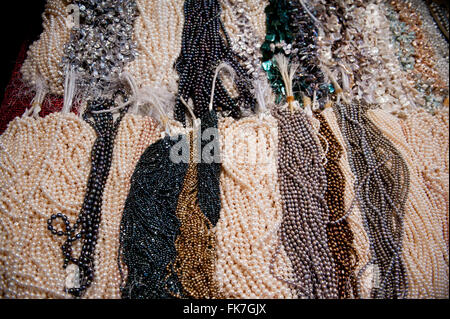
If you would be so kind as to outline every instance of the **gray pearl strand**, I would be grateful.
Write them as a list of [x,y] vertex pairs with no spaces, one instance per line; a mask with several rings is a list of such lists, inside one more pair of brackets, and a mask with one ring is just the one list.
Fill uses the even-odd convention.
[[65,55],[62,60],[63,68],[69,66],[73,68],[77,76],[77,86],[88,96],[109,95],[115,91],[116,84],[125,64],[133,60],[136,55],[136,45],[132,40],[133,25],[137,14],[137,8],[134,0],[78,0],[73,2],[79,7],[80,25],[72,30],[70,40],[65,47]]
[[298,111],[292,114],[289,110],[274,109],[274,116],[278,121],[279,138],[278,147],[278,172],[280,184],[280,192],[282,197],[283,219],[279,232],[281,241],[290,260],[294,271],[294,282],[285,281],[294,288],[299,298],[338,298],[337,283],[334,261],[327,240],[326,226],[329,221],[329,212],[324,198],[327,184],[325,171],[319,147],[314,137],[312,127],[304,111]]
[[369,264],[376,265],[378,281],[374,285],[371,293],[373,298],[406,298],[408,286],[406,269],[401,257],[402,249],[403,221],[409,186],[409,172],[406,164],[401,155],[392,144],[369,119],[366,113],[369,108],[366,104],[355,103],[335,105],[334,110],[346,144],[350,167],[355,175],[355,191],[358,201],[363,213],[363,222],[369,238],[371,260],[360,272],[359,277]]

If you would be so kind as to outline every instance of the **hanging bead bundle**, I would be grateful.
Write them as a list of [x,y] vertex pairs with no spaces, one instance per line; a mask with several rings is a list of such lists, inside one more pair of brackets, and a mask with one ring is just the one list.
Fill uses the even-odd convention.
[[19,85],[11,95],[34,96],[23,115],[12,120],[0,137],[0,298],[58,298],[191,299],[260,298],[350,299],[448,298],[449,278],[449,169],[448,8],[433,1],[413,0],[328,1],[318,0],[72,0],[48,0],[42,16],[43,32],[16,67],[23,75],[8,86]]
[[[213,106],[214,110],[225,112],[235,118],[239,118],[243,109],[254,109],[255,101],[250,92],[251,79],[240,65],[237,57],[230,47],[231,43],[220,17],[221,10],[219,1],[215,0],[202,1],[198,0],[189,0],[184,2],[184,14],[185,18],[182,41],[181,53],[176,62],[176,68],[180,77],[178,95],[188,101],[192,98],[196,117],[201,117],[208,109],[211,88],[213,84],[215,68],[222,62],[228,63],[236,72],[236,79],[235,84],[240,95],[233,99],[225,89],[221,79],[217,79]],[[175,118],[184,123],[186,110],[179,97],[175,106]]]

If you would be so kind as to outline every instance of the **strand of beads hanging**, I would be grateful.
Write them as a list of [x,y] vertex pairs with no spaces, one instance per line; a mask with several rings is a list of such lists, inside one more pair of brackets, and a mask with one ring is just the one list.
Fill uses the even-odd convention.
[[281,53],[290,58],[291,61],[299,66],[293,79],[293,85],[294,97],[302,104],[302,98],[304,95],[317,102],[322,109],[328,94],[334,92],[334,87],[330,84],[325,82],[324,76],[319,67],[319,62],[316,43],[318,32],[314,21],[300,2],[296,1],[282,0],[271,0],[265,10],[266,14],[266,37],[264,42],[261,46],[262,56],[262,65],[267,74],[269,80],[276,95],[276,102],[280,103],[285,95],[285,90],[282,78],[275,61],[274,56]]
[[180,232],[175,242],[177,254],[175,262],[169,268],[176,273],[182,284],[184,295],[189,298],[204,299],[219,298],[220,296],[218,285],[215,279],[216,247],[215,235],[212,229],[214,227],[206,216],[208,212],[202,212],[199,205],[199,199],[201,191],[199,186],[200,178],[198,174],[198,163],[194,162],[194,154],[197,150],[197,133],[195,132],[190,134],[190,161],[184,181],[183,187],[178,200],[176,215],[180,222]]
[[[294,289],[299,298],[337,298],[338,296],[336,272],[333,257],[327,241],[327,224],[329,220],[328,208],[324,198],[327,186],[326,174],[322,161],[322,155],[314,134],[312,126],[306,114],[303,110],[292,112],[288,109],[277,108],[273,111],[275,117],[278,121],[278,172],[283,211],[283,219],[279,230],[280,242],[291,262],[294,274],[294,280],[280,278]],[[272,260],[272,269],[276,260]],[[278,256],[275,254],[274,259]]]
[[73,3],[78,7],[74,17],[80,17],[72,31],[69,42],[65,45],[65,55],[62,60],[63,67],[67,64],[73,66],[77,75],[78,87],[89,96],[107,95],[116,88],[114,84],[126,64],[134,60],[136,53],[136,45],[132,38],[134,21],[138,15],[135,0],[77,0]]
[[292,47],[293,34],[290,28],[288,14],[289,8],[287,0],[269,0],[269,3],[265,9],[266,17],[266,35],[264,43],[261,45],[262,57],[262,67],[266,72],[270,83],[276,95],[276,103],[280,103],[284,95],[286,94],[283,80],[279,71],[275,64],[274,56],[279,53],[283,53],[287,55],[290,53],[297,54],[295,50],[291,52],[289,51]]
[[363,222],[369,238],[371,258],[368,264],[364,266],[358,275],[360,277],[363,271],[369,267],[374,270],[373,287],[371,294],[373,298],[393,299],[407,297],[408,285],[407,275],[402,256],[403,221],[405,210],[405,205],[408,194],[409,184],[409,172],[406,164],[400,153],[372,122],[366,114],[371,105],[355,102],[351,104],[340,104],[333,107],[346,143],[350,166],[356,178],[355,186],[355,192],[363,214]]
[[201,146],[202,154],[198,154],[202,157],[198,165],[198,194],[199,206],[202,211],[214,227],[217,223],[220,217],[221,204],[220,193],[220,174],[221,170],[220,151],[218,128],[218,122],[217,113],[213,110],[206,113],[201,119]]
[[[180,223],[176,216],[177,203],[181,191],[188,166],[189,156],[189,150],[185,153],[182,148],[178,149],[178,153],[172,154],[171,149],[175,150],[174,145],[186,139],[185,135],[180,135],[174,136],[167,136],[148,147],[141,157],[132,176],[130,190],[125,205],[120,227],[119,268],[122,279],[121,292],[122,298],[141,299],[183,297],[182,286],[174,272],[169,277],[168,265],[174,263],[176,256],[175,241],[179,233]],[[181,161],[172,161],[171,155],[181,155]],[[186,141],[182,142],[186,146]]]
[[[99,226],[101,219],[101,212],[103,191],[108,177],[111,164],[116,133],[122,119],[126,112],[127,108],[123,108],[119,116],[114,122],[112,112],[98,113],[93,112],[107,110],[116,106],[115,99],[119,94],[124,96],[124,92],[119,91],[110,99],[98,98],[89,102],[83,118],[95,131],[97,136],[91,151],[91,169],[87,184],[84,200],[76,222],[71,226],[67,216],[61,213],[51,216],[48,222],[48,230],[55,235],[68,237],[61,248],[64,260],[63,266],[68,273],[66,288],[70,294],[76,297],[81,297],[84,291],[91,285],[94,278],[94,253],[97,240]],[[59,230],[54,224],[58,219],[62,221],[63,230]],[[79,250],[79,257],[74,256],[75,250]],[[80,247],[74,247],[78,242]]]
[[330,221],[327,225],[327,231],[328,243],[334,259],[337,276],[337,281],[339,298],[350,298],[356,295],[357,287],[355,271],[358,260],[355,248],[353,246],[353,241],[354,237],[349,224],[345,216],[346,215],[344,194],[346,181],[344,175],[340,166],[340,162],[343,150],[337,139],[330,128],[325,118],[322,114],[317,112],[315,116],[320,122],[320,128],[319,132],[324,139],[323,144],[324,149],[327,149],[326,158],[325,170],[327,181],[327,189],[325,194],[325,198],[329,211]]
[[243,110],[254,110],[256,101],[251,92],[251,81],[252,77],[240,64],[239,58],[231,49],[231,43],[220,17],[221,7],[218,0],[186,0],[184,4],[184,23],[181,52],[175,64],[176,69],[179,75],[179,85],[178,96],[175,107],[175,118],[185,124],[185,115],[186,109],[180,98],[181,97],[186,101],[193,100],[194,112],[197,117],[201,117],[208,112],[212,86],[216,69],[218,65],[224,62],[231,66],[235,72],[235,85],[238,93],[237,97],[232,97],[226,89],[222,80],[218,76],[215,86],[213,105],[214,110],[223,112],[224,115],[230,115],[235,118],[240,118]]

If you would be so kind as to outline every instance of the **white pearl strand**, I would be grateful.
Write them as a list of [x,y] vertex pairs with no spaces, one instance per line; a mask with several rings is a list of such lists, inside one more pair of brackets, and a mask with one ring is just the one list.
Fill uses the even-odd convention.
[[441,212],[444,223],[442,227],[443,228],[444,238],[448,247],[449,235],[449,227],[448,223],[449,219],[449,115],[448,111],[442,110],[436,111],[434,116],[419,109],[418,111],[410,115],[406,120],[401,122],[404,134],[417,159],[420,163],[421,171],[427,190],[427,196],[441,208]]
[[[358,258],[358,262],[354,276],[357,277],[362,268],[370,261],[370,249],[368,237],[363,225],[362,215],[356,199],[354,190],[355,178],[350,167],[346,150],[342,154],[340,162],[340,166],[345,178],[345,208],[348,212],[354,200],[353,206],[347,220],[353,233],[354,237],[353,245],[356,251]],[[373,270],[371,267],[367,267],[367,269],[363,271],[358,283],[360,290],[361,298],[370,298],[373,285]],[[322,113],[339,144],[343,146],[346,145],[338,124],[335,114],[331,108],[327,108]]]
[[120,298],[120,288],[121,280],[118,265],[118,259],[120,224],[123,210],[130,186],[131,178],[137,163],[145,149],[160,138],[161,132],[156,121],[149,117],[138,116],[127,114],[123,118],[118,131],[114,147],[114,154],[108,179],[104,190],[101,221],[99,229],[99,237],[95,254],[95,278],[92,285],[87,291],[86,298],[105,299]]
[[[61,245],[62,239],[52,235],[47,229],[47,219],[52,215],[60,212],[66,214],[72,222],[76,219],[83,200],[89,170],[90,151],[96,135],[88,124],[74,114],[65,114],[55,113],[43,118],[34,119],[26,118],[16,118],[9,126],[0,139],[2,145],[0,161],[1,178],[0,182],[2,193],[0,204],[1,209],[0,214],[1,223],[7,229],[6,236],[0,243],[0,250],[8,253],[3,278],[7,280],[2,285],[3,295],[8,298],[65,298],[70,297],[64,291],[65,272],[62,266]],[[6,160],[9,156],[14,162]],[[7,171],[15,173],[8,175]]]
[[[222,164],[221,181],[221,201],[222,205],[221,216],[215,228],[217,243],[217,253],[216,276],[220,288],[225,298],[293,298],[292,292],[288,285],[274,276],[270,270],[273,257],[278,245],[278,229],[282,219],[281,199],[278,186],[276,153],[277,143],[277,122],[272,116],[268,116],[263,120],[255,116],[250,116],[237,121],[230,118],[221,119],[219,124]],[[292,279],[292,270],[289,259],[282,248],[273,269],[275,274],[286,279]],[[246,137],[244,133],[248,134],[254,139]]]
[[[6,298],[15,294],[11,291],[14,284],[13,272],[14,272],[15,259],[21,257],[16,252],[16,248],[15,243],[19,242],[21,230],[23,223],[19,223],[19,219],[15,214],[16,208],[23,200],[24,193],[16,193],[16,185],[23,188],[30,185],[30,180],[35,178],[37,171],[31,169],[34,164],[38,164],[42,162],[43,154],[40,138],[43,132],[37,122],[33,119],[28,117],[22,118],[18,118],[9,123],[7,130],[0,136],[0,194],[0,215],[1,219],[0,244],[0,266],[1,272],[0,281],[0,296]],[[33,144],[33,148],[28,146]]]
[[427,188],[422,172],[422,166],[418,158],[422,155],[413,152],[406,140],[398,119],[383,110],[377,109],[368,111],[369,117],[373,122],[395,146],[407,163],[410,177],[408,197],[405,209],[403,248],[403,258],[407,267],[409,287],[408,298],[448,298],[449,280],[449,270],[448,249],[442,228],[445,222],[445,208],[430,200],[427,194]]
[[184,19],[183,8],[184,0],[158,0],[152,1],[140,0],[136,0],[139,14],[135,22],[133,33],[133,38],[138,44],[137,50],[138,54],[137,58],[126,66],[125,70],[131,73],[141,87],[152,86],[158,87],[163,86],[173,93],[177,93],[177,86],[176,82],[178,78],[174,65],[181,49],[181,41]]
[[28,50],[27,57],[22,66],[21,71],[24,80],[34,86],[37,84],[38,78],[42,77],[46,85],[51,93],[59,95],[63,95],[64,90],[61,63],[64,52],[64,44],[68,42],[70,34],[70,30],[66,22],[69,15],[65,8],[72,2],[69,0],[48,0],[45,11],[43,15],[43,31],[38,40],[31,44]]

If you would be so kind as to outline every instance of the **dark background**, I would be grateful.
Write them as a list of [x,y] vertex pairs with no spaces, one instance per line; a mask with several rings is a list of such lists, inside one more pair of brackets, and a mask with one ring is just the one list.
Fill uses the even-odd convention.
[[1,46],[0,93],[0,103],[3,99],[5,88],[9,81],[14,66],[21,47],[26,41],[28,45],[37,39],[42,31],[42,20],[41,16],[44,11],[46,0],[2,0],[0,8],[0,15],[2,47]]

